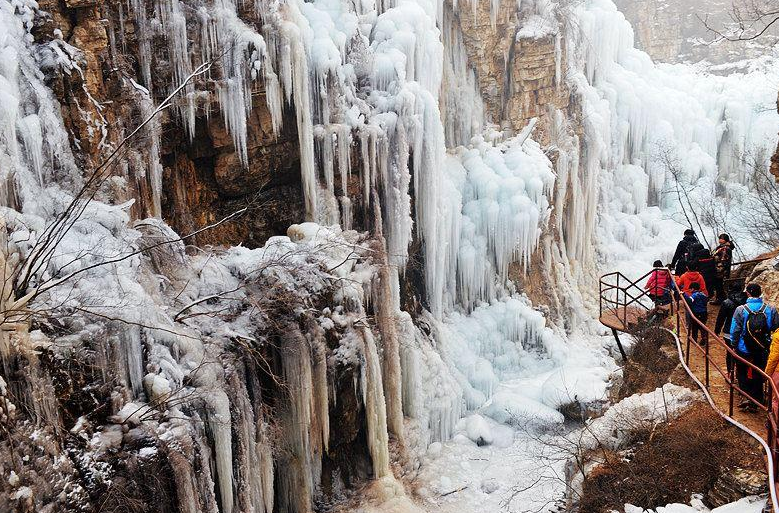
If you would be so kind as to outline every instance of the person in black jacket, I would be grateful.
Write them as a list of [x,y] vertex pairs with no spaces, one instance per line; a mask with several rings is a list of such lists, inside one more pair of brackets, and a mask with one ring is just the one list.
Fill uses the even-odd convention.
[[725,297],[724,288],[725,281],[730,278],[733,255],[733,251],[735,246],[728,234],[723,233],[719,235],[718,246],[712,253],[716,266],[716,278],[714,290],[709,292],[713,295],[716,291],[717,298],[711,304],[720,304]]
[[[719,312],[716,319],[714,331],[717,336],[722,333],[722,337],[730,348],[734,348],[730,334],[730,330],[732,322],[732,318],[735,311],[739,306],[746,304],[747,294],[739,287],[733,287],[730,291],[726,300],[722,302]],[[733,370],[733,360],[729,352],[726,358],[727,369],[729,373]]]
[[698,271],[703,276],[708,293],[711,295],[715,289],[717,278],[717,274],[716,261],[709,251],[701,243],[695,243],[691,245],[689,252],[688,266],[693,262],[697,267]]
[[684,231],[684,237],[678,244],[671,263],[671,267],[675,269],[675,276],[681,276],[686,271],[689,258],[689,252],[691,245],[699,242],[695,233],[691,228]]

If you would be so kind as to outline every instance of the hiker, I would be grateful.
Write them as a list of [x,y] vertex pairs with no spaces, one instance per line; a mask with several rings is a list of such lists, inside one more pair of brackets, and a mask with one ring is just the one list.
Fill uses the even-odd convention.
[[[779,390],[779,372],[777,372],[777,368],[779,365],[779,330],[776,330],[772,336],[771,347],[765,369],[765,373],[768,375]],[[777,412],[779,407],[779,399],[775,394],[770,394],[772,397],[772,408],[774,412]]]
[[[768,358],[772,332],[776,329],[778,320],[776,309],[762,300],[762,290],[759,284],[751,283],[746,286],[747,299],[746,304],[738,307],[733,316],[730,333],[738,355],[761,369],[765,368]],[[763,403],[763,377],[749,365],[736,361],[736,371],[739,387],[756,402]],[[753,403],[746,399],[739,404],[739,408],[750,411],[755,411],[756,407]]]
[[683,294],[691,294],[692,292],[689,286],[693,283],[698,283],[701,292],[708,296],[708,290],[706,287],[704,278],[701,273],[698,272],[697,264],[693,262],[688,265],[688,270],[676,279],[677,286]]
[[656,260],[653,265],[653,269],[645,286],[645,290],[656,306],[666,305],[671,302],[671,285],[672,277],[670,272],[663,264],[661,260]]
[[713,294],[716,293],[716,297],[712,304],[721,304],[725,298],[724,285],[725,281],[730,277],[734,245],[728,234],[723,233],[719,235],[718,245],[713,252],[716,269],[716,275]]
[[[685,293],[684,298],[690,307],[692,315],[688,312],[686,316],[688,330],[693,340],[697,343],[699,339],[699,331],[701,335],[701,343],[705,346],[708,342],[708,333],[704,327],[708,319],[708,296],[702,292],[700,283],[696,282],[692,282],[689,286],[690,293]],[[696,319],[691,316],[694,315]]]
[[[722,334],[723,339],[730,348],[735,350],[730,333],[733,315],[738,307],[745,304],[747,299],[746,293],[738,287],[733,287],[730,291],[728,298],[723,301],[720,307],[715,323],[714,331],[716,335]],[[733,372],[733,356],[728,352],[726,356],[727,373]]]
[[699,242],[693,229],[687,229],[684,233],[684,237],[678,244],[671,263],[671,267],[675,269],[675,276],[681,276],[686,271],[689,257],[689,252],[691,245]]
[[702,275],[705,282],[705,287],[708,292],[707,295],[713,292],[716,281],[716,263],[714,258],[710,252],[700,243],[691,244],[690,251],[690,255],[688,263],[688,267],[694,263],[696,265],[698,272]]

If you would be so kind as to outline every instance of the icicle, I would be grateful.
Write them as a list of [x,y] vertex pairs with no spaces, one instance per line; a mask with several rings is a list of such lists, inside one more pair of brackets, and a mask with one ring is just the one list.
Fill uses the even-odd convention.
[[207,414],[208,427],[213,438],[215,463],[221,502],[220,513],[232,513],[234,504],[233,485],[233,463],[230,408],[229,401],[224,391],[220,389],[212,389],[207,392],[204,399],[208,405]]
[[368,328],[362,328],[361,335],[364,344],[363,351],[364,361],[361,368],[362,374],[361,379],[364,404],[368,429],[368,444],[373,466],[374,478],[379,479],[390,474],[386,408],[382,384],[381,369],[377,349],[372,333]]
[[[374,286],[374,303],[377,308],[377,322],[381,334],[382,350],[382,373],[386,406],[387,423],[390,433],[402,442],[403,434],[402,390],[400,352],[396,321],[396,315],[400,310],[399,300],[392,291],[392,282],[397,283],[397,275],[392,273],[387,258],[385,243],[379,229],[377,236],[376,253],[379,267],[378,274],[378,282]],[[381,224],[381,213],[379,207],[374,207],[377,224]]]
[[307,220],[312,220],[316,212],[316,198],[317,182],[314,155],[314,146],[309,91],[309,76],[307,60],[304,48],[297,33],[297,28],[289,23],[286,27],[286,36],[290,44],[293,81],[294,99],[297,121],[301,162],[301,173]]

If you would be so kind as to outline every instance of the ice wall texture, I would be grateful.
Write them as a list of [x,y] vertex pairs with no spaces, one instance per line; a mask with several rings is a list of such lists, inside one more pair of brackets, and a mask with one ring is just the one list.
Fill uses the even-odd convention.
[[[442,3],[407,1],[348,4],[332,0],[271,2],[131,1],[111,5],[110,52],[137,60],[136,75],[125,76],[146,113],[203,63],[213,61],[209,74],[195,77],[175,100],[170,120],[191,138],[201,117],[222,115],[241,167],[249,161],[247,117],[255,102],[266,101],[274,128],[296,124],[307,218],[319,224],[302,224],[254,252],[241,248],[187,255],[182,244],[81,272],[89,266],[176,236],[159,218],[131,223],[127,205],[94,202],[37,272],[32,286],[80,271],[76,286],[49,290],[35,305],[67,309],[63,330],[28,326],[2,349],[26,362],[45,349],[60,363],[84,349],[103,380],[115,378],[104,418],[58,419],[44,401],[36,411],[30,390],[54,390],[44,371],[12,390],[34,410],[38,425],[63,423],[84,441],[77,462],[99,487],[111,480],[112,451],[159,452],[170,467],[181,511],[304,511],[368,477],[391,479],[389,439],[412,451],[453,437],[460,417],[476,412],[500,424],[528,414],[553,425],[563,422],[557,409],[570,401],[601,401],[613,363],[606,350],[565,343],[565,332],[586,332],[588,313],[585,307],[600,247],[613,254],[672,240],[661,218],[674,210],[659,194],[669,179],[652,158],[654,146],[666,140],[682,158],[689,183],[746,183],[734,156],[777,129],[774,115],[753,110],[766,91],[760,74],[723,79],[703,76],[684,68],[658,68],[632,46],[632,32],[609,1],[591,0],[568,13],[577,23],[559,24],[547,1],[522,2],[522,10],[532,14],[517,30],[523,38],[555,36],[553,83],[571,85],[579,98],[566,112],[548,108],[549,147],[541,148],[527,131],[503,134],[484,119],[479,88],[457,28]],[[44,82],[45,72],[79,71],[80,52],[59,39],[40,44],[32,35],[36,18],[43,16],[32,1],[3,2],[2,90],[8,106],[0,123],[0,157],[11,164],[3,169],[3,214],[10,233],[6,262],[23,266],[44,229],[67,204],[81,181],[56,101]],[[135,171],[149,184],[153,215],[160,197],[159,131],[151,128]],[[401,312],[401,286],[415,242],[422,247],[420,302],[428,311]],[[553,327],[522,293],[536,280],[555,314]],[[73,477],[74,501],[93,493]],[[359,224],[372,231],[372,242],[348,229]]]
[[[723,77],[706,73],[705,69],[679,65],[655,65],[645,53],[634,48],[633,30],[611,1],[597,1],[582,3],[577,12],[578,28],[571,31],[574,64],[570,76],[581,95],[586,144],[591,166],[602,169],[597,180],[600,187],[599,236],[610,261],[630,260],[630,253],[636,253],[667,237],[678,238],[668,230],[677,228],[667,222],[670,217],[680,225],[691,225],[711,243],[715,243],[714,229],[684,216],[675,193],[676,179],[690,195],[695,210],[711,203],[728,212],[723,216],[729,229],[736,231],[739,223],[738,212],[748,200],[748,188],[755,165],[767,167],[776,139],[775,86],[770,79],[776,68],[775,59],[765,58],[752,62],[747,72]],[[671,248],[662,243],[654,249],[658,258],[664,256]],[[750,244],[741,238],[746,252]],[[641,258],[652,260],[651,254]]]

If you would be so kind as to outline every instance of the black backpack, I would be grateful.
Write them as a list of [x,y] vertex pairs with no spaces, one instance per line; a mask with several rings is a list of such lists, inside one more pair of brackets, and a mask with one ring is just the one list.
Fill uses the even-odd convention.
[[764,303],[759,310],[755,311],[750,310],[748,306],[744,306],[747,313],[747,317],[744,324],[744,339],[745,345],[749,353],[755,355],[766,355],[769,350],[771,342],[771,332],[766,313],[766,306]]

